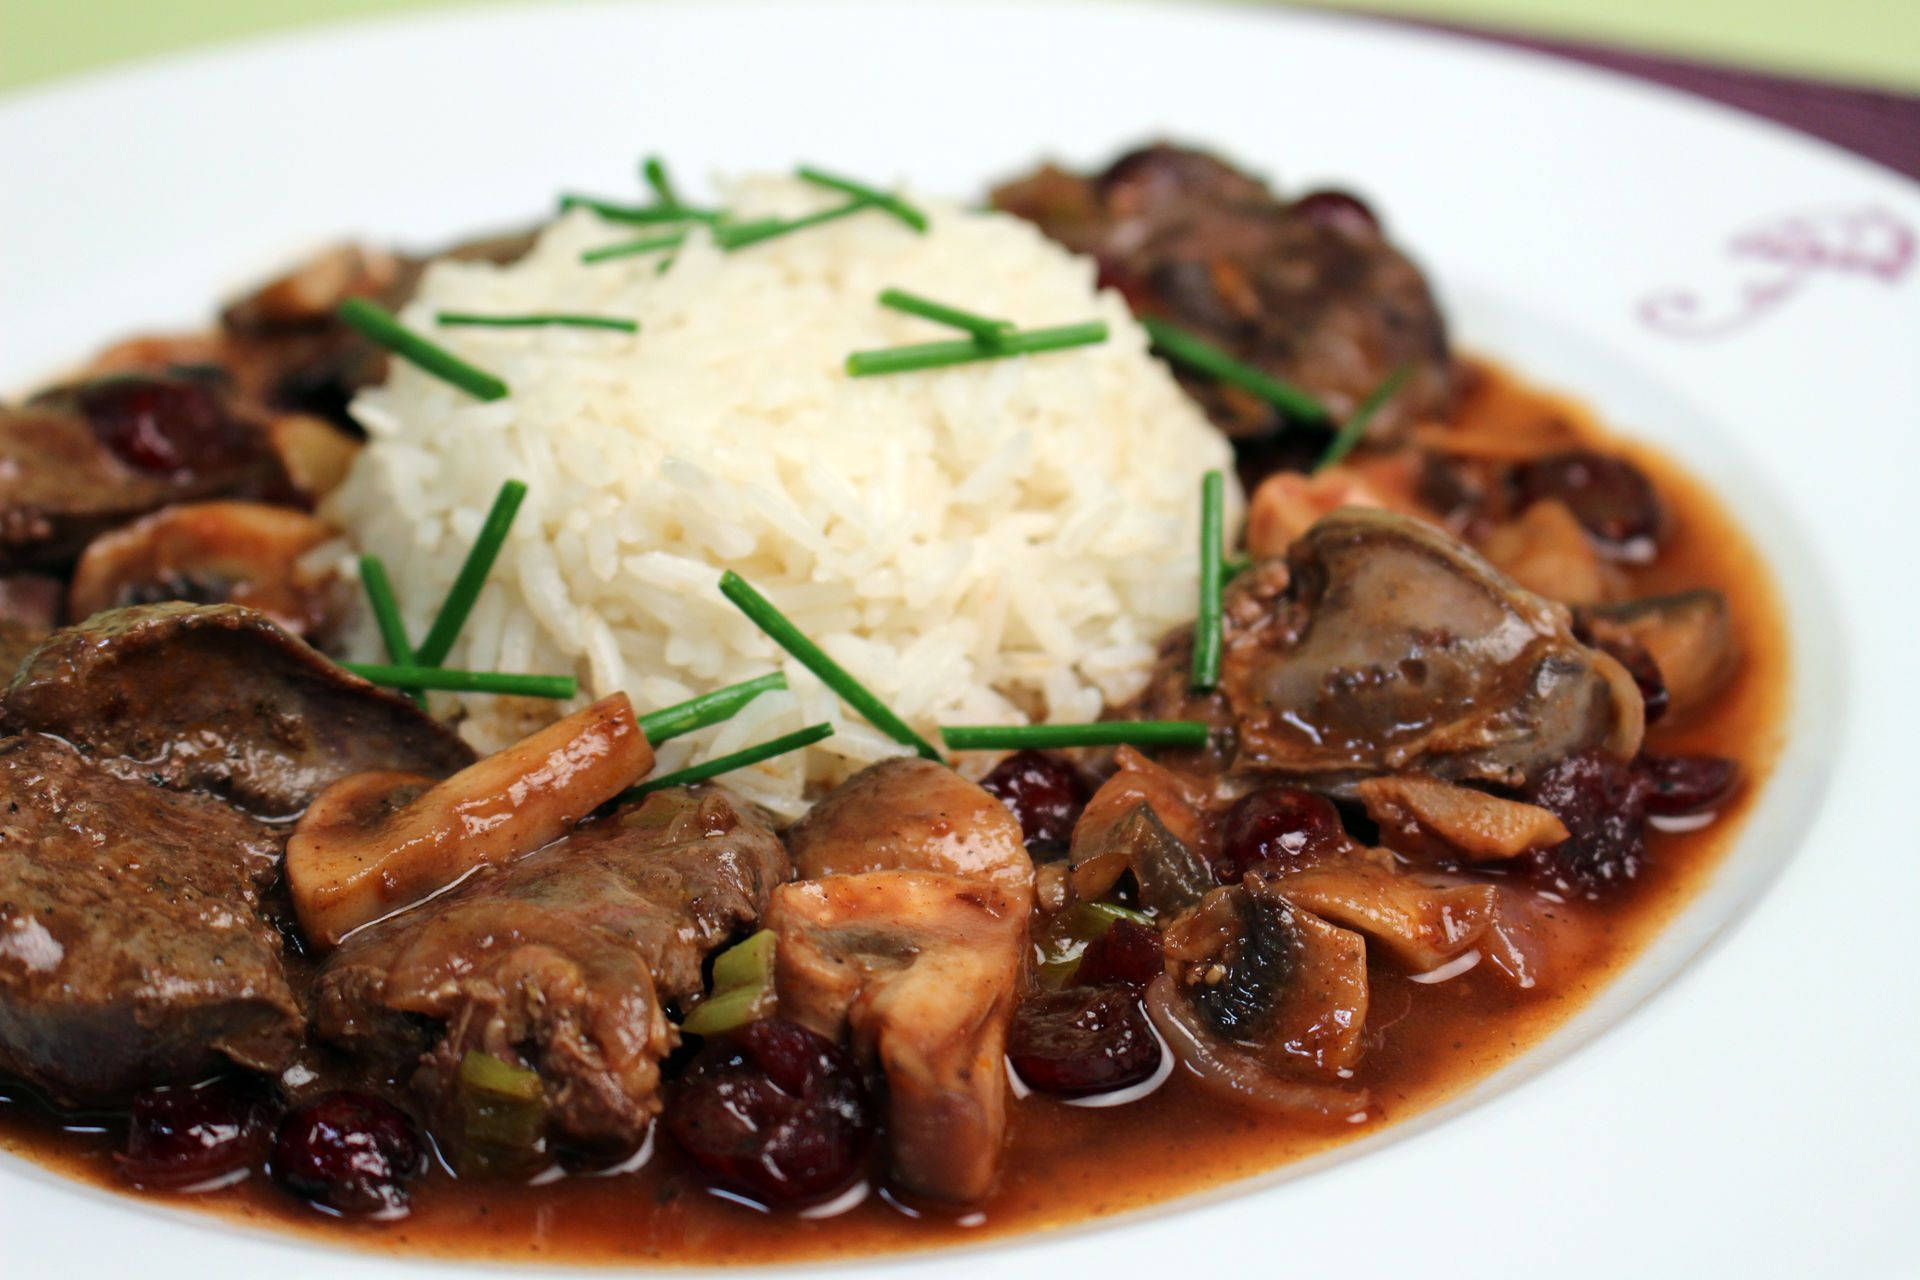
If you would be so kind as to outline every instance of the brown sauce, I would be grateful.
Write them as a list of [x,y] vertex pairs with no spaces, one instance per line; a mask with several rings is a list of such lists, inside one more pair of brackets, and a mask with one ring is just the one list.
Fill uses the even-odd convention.
[[[1391,960],[1371,963],[1370,1047],[1359,1076],[1379,1103],[1376,1120],[1327,1128],[1262,1117],[1213,1100],[1178,1072],[1141,1103],[1107,1109],[1076,1108],[1036,1096],[1016,1102],[1000,1189],[964,1215],[937,1211],[917,1216],[877,1194],[836,1217],[813,1220],[768,1213],[715,1196],[662,1138],[643,1169],[613,1177],[561,1179],[539,1187],[456,1181],[437,1169],[415,1190],[413,1214],[399,1223],[354,1223],[322,1218],[257,1176],[233,1188],[175,1200],[244,1224],[296,1230],[329,1242],[394,1252],[525,1261],[745,1263],[808,1259],[929,1247],[1101,1217],[1263,1172],[1409,1118],[1470,1085],[1538,1042],[1611,980],[1714,872],[1777,755],[1787,684],[1787,635],[1774,586],[1751,544],[1703,485],[1645,445],[1615,438],[1581,408],[1484,364],[1478,368],[1455,425],[1460,430],[1555,430],[1632,458],[1651,475],[1674,513],[1676,529],[1658,561],[1630,574],[1635,596],[1709,585],[1727,593],[1743,653],[1742,669],[1712,708],[1688,725],[1652,727],[1648,747],[1664,753],[1703,752],[1735,757],[1744,765],[1748,784],[1718,821],[1694,833],[1649,832],[1650,869],[1616,901],[1555,907],[1555,977],[1531,992],[1516,992],[1482,967],[1441,984],[1416,986]],[[113,1125],[86,1133],[23,1100],[0,1105],[0,1146],[87,1182],[116,1188]]]

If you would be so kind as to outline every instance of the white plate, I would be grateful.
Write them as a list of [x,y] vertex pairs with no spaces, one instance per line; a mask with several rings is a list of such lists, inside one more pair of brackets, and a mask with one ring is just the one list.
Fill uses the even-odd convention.
[[[271,40],[82,80],[0,105],[0,386],[19,386],[125,330],[201,320],[217,291],[342,231],[424,244],[542,212],[559,188],[626,190],[639,151],[663,149],[685,170],[787,167],[799,158],[968,194],[1045,152],[1086,164],[1155,133],[1199,140],[1276,174],[1290,187],[1333,180],[1365,190],[1440,283],[1462,340],[1589,399],[1610,422],[1657,440],[1716,482],[1763,546],[1786,590],[1795,638],[1795,694],[1787,753],[1723,875],[1641,962],[1554,1040],[1456,1103],[1322,1162],[1121,1222],[876,1266],[887,1275],[1167,1274],[1205,1260],[1257,1274],[1508,1275],[1915,1275],[1920,1263],[1908,1229],[1920,1193],[1915,1094],[1920,1012],[1907,964],[1920,857],[1911,735],[1917,724],[1913,518],[1920,478],[1920,191],[1888,172],[1796,135],[1673,93],[1528,55],[1341,18],[1190,7],[659,6],[478,10]],[[12,1159],[0,1164],[0,1235],[8,1275],[446,1275],[445,1267],[336,1253],[77,1187]]]

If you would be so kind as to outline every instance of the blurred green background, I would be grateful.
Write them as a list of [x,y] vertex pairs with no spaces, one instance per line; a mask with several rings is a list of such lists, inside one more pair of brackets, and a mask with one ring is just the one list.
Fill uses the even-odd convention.
[[[1350,8],[1504,28],[1517,32],[1589,40],[1867,86],[1920,92],[1920,0],[1532,0],[1330,0],[1325,7]],[[471,0],[0,0],[0,91],[149,54],[183,49],[224,39],[355,17],[446,7]]]

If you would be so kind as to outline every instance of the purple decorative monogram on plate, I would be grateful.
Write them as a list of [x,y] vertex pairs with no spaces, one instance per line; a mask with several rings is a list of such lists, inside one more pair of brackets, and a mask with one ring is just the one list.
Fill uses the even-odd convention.
[[1883,208],[1866,207],[1814,210],[1784,216],[1736,234],[1728,243],[1726,280],[1712,287],[1663,289],[1642,299],[1636,311],[1644,324],[1668,335],[1687,338],[1715,338],[1737,331],[1764,316],[1820,274],[1863,276],[1891,286],[1903,278],[1916,257],[1915,231]]

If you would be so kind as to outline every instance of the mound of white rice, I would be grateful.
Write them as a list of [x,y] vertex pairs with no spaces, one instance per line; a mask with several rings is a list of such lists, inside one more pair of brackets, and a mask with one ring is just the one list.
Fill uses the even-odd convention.
[[[1230,463],[1229,449],[1154,357],[1119,296],[1094,289],[1094,268],[1015,219],[914,197],[933,220],[924,236],[873,210],[725,254],[697,231],[662,272],[663,253],[582,265],[581,251],[647,234],[576,211],[550,225],[529,257],[508,267],[439,261],[401,320],[509,383],[509,397],[484,403],[398,360],[388,381],[353,403],[372,440],[326,512],[387,562],[412,635],[422,636],[503,480],[520,477],[531,489],[491,579],[446,665],[478,670],[577,673],[587,697],[625,688],[642,711],[780,667],[792,691],[763,696],[732,722],[662,749],[663,771],[828,719],[840,732],[819,746],[728,779],[785,817],[801,811],[806,783],[831,780],[902,749],[858,718],[716,592],[723,568],[742,573],[850,671],[930,739],[936,724],[1090,719],[1139,690],[1159,636],[1194,615],[1200,476]],[[952,337],[952,332],[876,304],[889,285],[1030,327],[1105,319],[1112,337],[1101,345],[922,372],[852,379],[843,367],[851,351]],[[483,750],[501,746],[567,708],[517,699],[436,695],[436,710],[464,713],[463,732]],[[439,327],[437,312],[580,312],[634,318],[641,332]],[[806,213],[838,203],[831,194],[779,178],[731,187],[729,205],[744,215]],[[376,634],[364,624],[353,642],[363,657],[379,655]]]

